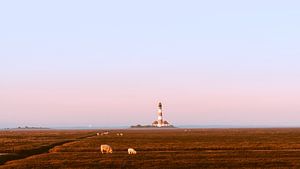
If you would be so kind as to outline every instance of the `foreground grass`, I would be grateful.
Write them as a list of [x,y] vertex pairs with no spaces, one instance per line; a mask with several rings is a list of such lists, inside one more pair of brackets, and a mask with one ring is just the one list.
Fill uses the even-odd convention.
[[0,155],[0,165],[3,164],[7,161],[25,158],[37,154],[46,153],[50,149],[56,146],[82,138],[88,137],[88,136],[95,132],[85,130],[85,131],[81,130],[75,131],[76,130],[71,131],[47,130],[7,130],[3,131],[0,131],[0,153],[6,155]]
[[36,148],[40,147],[45,146],[59,142],[77,138],[79,137],[83,137],[91,133],[91,131],[87,130],[4,130],[0,131],[0,153],[17,153]]
[[[25,159],[9,162],[0,168],[100,168],[165,168],[229,168],[300,168],[300,129],[196,129],[186,132],[182,129],[174,130],[133,130],[113,131],[107,136],[96,136],[76,141],[56,147],[49,153],[33,156]],[[100,154],[99,148],[101,144],[110,144],[115,152],[112,154]],[[126,152],[128,147],[133,147],[138,151],[138,155],[130,156]],[[123,137],[115,135],[119,132],[125,133]]]

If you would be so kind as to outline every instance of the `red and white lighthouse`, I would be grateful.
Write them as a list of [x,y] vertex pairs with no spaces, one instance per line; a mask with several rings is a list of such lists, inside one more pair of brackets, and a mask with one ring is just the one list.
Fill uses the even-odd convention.
[[157,120],[152,123],[152,126],[158,127],[162,127],[169,126],[171,125],[166,121],[163,120],[163,117],[162,104],[163,103],[159,102],[158,107],[157,116],[158,114]]
[[157,118],[158,125],[156,126],[160,127],[163,126],[163,122],[162,109],[162,105],[160,101],[158,107],[158,113],[157,111],[158,115],[158,120]]

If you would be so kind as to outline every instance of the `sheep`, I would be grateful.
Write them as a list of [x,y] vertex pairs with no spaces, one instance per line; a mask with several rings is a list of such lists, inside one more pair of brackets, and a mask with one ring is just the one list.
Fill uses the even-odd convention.
[[123,133],[117,133],[117,136],[123,136]]
[[108,145],[101,145],[101,149],[100,147],[101,151],[102,154],[107,153],[112,153],[112,148]]
[[128,148],[128,154],[136,154],[137,152],[132,148]]
[[97,136],[101,135],[99,134],[101,133],[96,133]]

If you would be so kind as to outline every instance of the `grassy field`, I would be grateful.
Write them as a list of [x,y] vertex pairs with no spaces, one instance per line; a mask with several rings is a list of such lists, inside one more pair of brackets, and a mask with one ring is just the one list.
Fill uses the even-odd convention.
[[70,131],[62,130],[2,130],[0,133],[0,165],[9,160],[23,158],[36,154],[47,152],[51,148],[57,145],[68,142],[75,141],[78,139],[87,137],[93,134],[94,136],[94,131],[82,130],[74,130]]
[[[75,131],[46,131],[38,131],[41,133],[23,132],[21,138],[16,139],[19,133],[9,134],[5,138],[5,134],[1,133],[0,141],[13,139],[14,144],[0,145],[1,150],[9,150],[10,147],[15,145],[20,149],[24,148],[30,152],[30,147],[34,147],[45,144],[49,145],[64,140],[72,140],[70,142],[51,147],[50,152],[41,153],[23,159],[10,161],[0,167],[1,168],[89,168],[147,168],[156,169],[161,168],[165,169],[182,168],[285,168],[300,168],[300,129],[193,129],[189,131],[182,129],[169,129],[167,130],[111,130],[109,135],[101,136],[96,136],[96,131],[87,131],[83,130]],[[112,146],[113,150],[113,154],[100,154],[100,144],[108,144]],[[130,147],[137,149],[137,155],[128,155],[126,149]],[[30,138],[30,140],[39,140],[39,137],[44,139],[39,144],[31,141],[26,142],[26,138]],[[115,134],[121,132],[124,134],[122,137]],[[55,137],[57,139],[46,139]],[[92,137],[86,137],[92,134]],[[17,141],[20,140],[20,145]]]
[[0,131],[0,153],[18,153],[21,151],[31,150],[31,149],[43,146],[45,146],[62,141],[79,138],[79,137],[83,137],[91,133],[91,131],[79,130],[24,130],[2,130],[4,131]]

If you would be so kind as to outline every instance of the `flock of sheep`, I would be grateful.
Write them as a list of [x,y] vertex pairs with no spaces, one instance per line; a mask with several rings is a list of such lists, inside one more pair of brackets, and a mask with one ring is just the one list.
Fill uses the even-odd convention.
[[[104,144],[102,145],[101,145],[100,149],[102,154],[106,154],[114,152],[113,151],[111,147],[112,146],[106,145],[108,144]],[[135,150],[132,148],[128,148],[128,154],[133,155],[137,153],[136,150]],[[106,131],[106,132],[101,133],[97,133],[97,136],[102,135],[107,135],[110,133]],[[123,133],[117,133],[117,136],[123,136]]]

